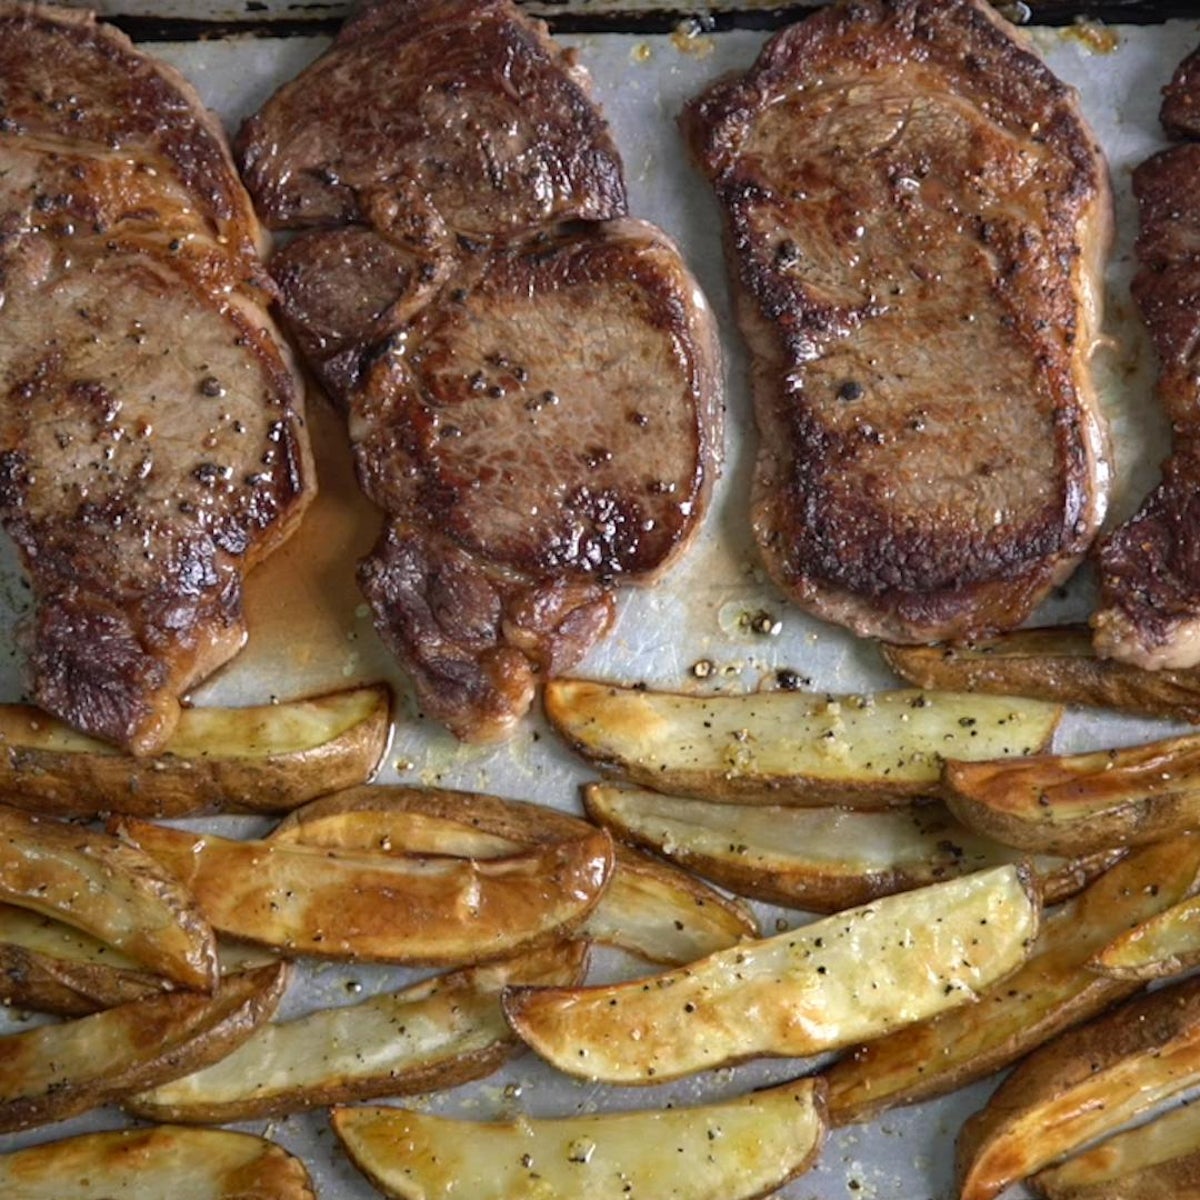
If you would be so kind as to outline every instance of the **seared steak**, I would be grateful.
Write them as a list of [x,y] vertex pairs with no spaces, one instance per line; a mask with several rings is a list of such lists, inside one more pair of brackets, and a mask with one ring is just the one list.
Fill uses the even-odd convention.
[[297,236],[271,264],[282,291],[281,313],[315,372],[347,413],[361,485],[387,515],[383,534],[358,574],[381,636],[408,670],[425,711],[464,739],[486,741],[506,736],[531,704],[537,678],[570,667],[612,623],[614,584],[653,581],[690,539],[704,510],[719,455],[719,394],[716,341],[708,308],[670,241],[653,227],[626,218],[620,166],[605,127],[564,55],[510,4],[489,0],[394,1],[374,6],[347,27],[328,55],[275,95],[239,140],[252,189],[270,221],[320,225]]
[[959,637],[1015,625],[1075,566],[1093,537],[1105,507],[1106,441],[1088,370],[1098,325],[1099,280],[1111,223],[1106,170],[1072,94],[984,5],[965,0],[845,0],[774,36],[747,75],[719,83],[689,105],[682,120],[686,136],[722,207],[742,329],[750,346],[760,446],[752,497],[752,527],[770,574],[797,603],[858,633],[904,642]]
[[31,695],[39,704],[85,731],[137,752],[152,752],[167,738],[178,714],[178,695],[234,654],[242,643],[241,582],[244,572],[292,530],[312,490],[295,374],[265,311],[271,284],[257,257],[260,231],[219,130],[181,77],[137,52],[124,36],[80,13],[0,4],[0,518],[15,541],[32,581],[34,604],[28,665]]
[[1168,134],[1181,139],[1200,137],[1200,48],[1197,48],[1180,63],[1164,90],[1160,116],[1161,123]]
[[453,232],[481,236],[516,232],[547,222],[571,218],[601,219],[625,211],[621,165],[602,119],[583,88],[584,76],[536,23],[523,19],[507,0],[384,0],[367,6],[341,29],[333,49],[281,90],[244,126],[237,143],[244,177],[263,218],[274,228],[303,228],[357,221],[390,226],[399,221],[418,243],[426,245]]
[[[1200,662],[1200,421],[1196,349],[1200,333],[1200,202],[1194,194],[1200,166],[1200,144],[1185,144],[1160,152],[1135,169],[1132,186],[1139,206],[1138,269],[1131,288],[1161,362],[1156,392],[1173,426],[1173,447],[1159,483],[1132,518],[1109,535],[1099,547],[1101,605],[1092,618],[1095,646],[1099,654],[1150,669],[1190,667]],[[1191,88],[1200,106],[1200,76]]]

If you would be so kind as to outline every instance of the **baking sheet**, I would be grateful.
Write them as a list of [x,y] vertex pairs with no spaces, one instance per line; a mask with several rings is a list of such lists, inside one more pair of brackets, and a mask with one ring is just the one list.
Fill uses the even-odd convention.
[[[616,629],[579,667],[579,674],[680,688],[752,688],[769,684],[780,668],[792,668],[816,689],[846,691],[895,686],[873,646],[790,608],[763,578],[748,538],[746,500],[754,444],[744,356],[731,318],[715,208],[706,184],[688,166],[673,122],[683,102],[725,71],[748,67],[765,35],[745,31],[711,34],[683,29],[670,36],[592,35],[561,38],[579,50],[624,155],[632,211],[673,234],[712,302],[725,339],[728,419],[727,463],[704,530],[686,560],[656,589],[622,595]],[[574,810],[578,785],[590,775],[534,716],[503,748],[467,748],[420,718],[376,637],[352,581],[353,559],[372,541],[372,514],[353,498],[338,422],[317,407],[313,426],[322,446],[325,491],[301,550],[264,565],[248,592],[251,644],[242,656],[195,694],[196,702],[249,703],[381,677],[392,681],[399,697],[397,733],[380,779],[488,791]],[[1159,91],[1178,59],[1200,39],[1200,22],[1177,22],[1157,27],[1074,27],[1033,33],[1057,74],[1080,89],[1083,105],[1109,155],[1118,211],[1118,233],[1109,278],[1109,346],[1101,355],[1101,391],[1113,425],[1118,473],[1113,518],[1130,513],[1154,479],[1167,444],[1164,426],[1149,397],[1153,364],[1127,295],[1132,219],[1128,170],[1162,141],[1157,125]],[[954,1136],[963,1116],[983,1102],[991,1085],[983,1083],[941,1101],[891,1113],[872,1125],[833,1132],[816,1168],[778,1193],[790,1200],[949,1200]],[[742,1066],[659,1088],[617,1089],[567,1080],[528,1055],[489,1080],[415,1103],[476,1118],[655,1106],[737,1094],[759,1084],[800,1074],[809,1064],[792,1061]],[[230,128],[326,46],[325,38],[299,38],[154,45],[151,50],[182,69]],[[378,1194],[345,1162],[321,1112],[300,1117],[236,1126],[273,1137],[305,1158],[323,1197],[365,1200]],[[326,964],[308,969],[285,1003],[284,1016],[410,982],[414,973]],[[10,551],[0,547],[0,699],[21,696],[17,636],[27,596]],[[1069,714],[1057,741],[1060,750],[1128,743],[1167,732],[1163,723],[1094,714]],[[120,1114],[107,1110],[20,1136],[0,1136],[0,1151],[121,1123]],[[1091,584],[1085,573],[1045,605],[1040,620],[1079,619],[1091,608]],[[766,931],[801,922],[804,915],[759,906]],[[754,633],[747,617],[769,613],[771,633]],[[627,973],[630,964],[602,955],[601,970]],[[716,668],[702,683],[691,670],[702,659]],[[20,1028],[27,1017],[0,1014],[0,1028]]]

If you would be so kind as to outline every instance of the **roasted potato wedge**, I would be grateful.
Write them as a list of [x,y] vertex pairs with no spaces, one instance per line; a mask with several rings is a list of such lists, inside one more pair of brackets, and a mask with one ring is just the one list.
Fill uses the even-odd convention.
[[110,811],[151,818],[169,818],[209,810],[276,812],[288,810],[316,796],[365,782],[373,773],[386,748],[391,732],[390,693],[383,685],[361,687],[301,700],[243,708],[186,707],[163,752],[149,757],[134,757],[83,735],[37,709],[20,705],[0,705],[0,793],[9,803],[60,816],[91,817]]
[[568,1074],[614,1083],[652,1084],[761,1055],[807,1056],[877,1036],[968,1001],[1021,964],[1037,931],[1039,909],[1027,877],[1019,867],[1005,866],[877,901],[764,940],[747,942],[651,979],[583,988],[512,988],[505,992],[505,1013],[516,1031],[537,1053]]
[[741,694],[684,695],[561,678],[547,681],[544,691],[545,712],[559,733],[580,755],[626,780],[661,791],[718,801],[779,804],[838,804],[879,808],[929,793],[938,785],[943,757],[974,759],[1033,753],[1047,744],[1060,718],[1061,708],[1041,702],[910,690],[841,696],[782,691]]
[[68,1117],[185,1074],[224,1056],[248,1037],[255,1027],[271,1017],[287,985],[288,967],[282,962],[224,979],[214,995],[179,992],[156,995],[71,1021],[0,1036],[0,1132],[9,1132]]
[[323,957],[432,966],[464,965],[504,957],[561,939],[579,926],[598,901],[612,871],[613,849],[608,832],[593,828],[578,839],[555,842],[500,859],[412,858],[267,840],[240,841],[189,832],[131,818],[117,818],[113,828],[162,863],[189,890],[212,925],[225,934],[290,952]]
[[[713,803],[619,784],[593,783],[584,787],[584,805],[593,820],[609,829],[615,837],[659,854],[745,897],[826,914],[963,874],[1019,860],[1021,853],[964,827],[937,801],[881,810],[791,807]],[[1078,891],[1088,880],[1121,857],[1121,849],[1085,860],[1043,857],[1030,863],[1041,884],[1045,904],[1055,903]]]
[[1065,1032],[1026,1058],[961,1129],[956,1150],[960,1200],[991,1200],[1005,1189],[1086,1144],[1111,1133],[1200,1082],[1200,978],[1194,978],[1125,1002],[1088,1024]]
[[[470,792],[374,785],[327,796],[289,814],[271,835],[271,839],[348,849],[378,849],[397,854],[434,854],[488,858],[512,854],[545,842],[585,837],[590,826],[576,817],[538,805]],[[680,965],[760,933],[750,910],[686,874],[618,845],[609,885],[579,932],[582,937],[619,947],[656,963]]]
[[[0,904],[0,1003],[65,1016],[80,1016],[168,990],[173,987],[165,977],[146,971],[117,950],[76,929],[28,910]],[[278,956],[264,948],[218,940],[217,955],[220,975],[235,973],[274,962]]]
[[829,1087],[829,1113],[832,1124],[841,1125],[866,1120],[889,1108],[939,1096],[1002,1069],[1064,1029],[1088,1019],[1141,986],[1137,982],[1105,978],[1091,969],[1091,957],[1115,935],[1200,888],[1200,835],[1190,835],[1172,843],[1140,847],[1057,911],[1047,914],[1029,960],[1020,970],[981,995],[978,1005],[964,1006],[857,1048],[824,1071]]
[[139,1200],[160,1200],[169,1196],[189,1200],[317,1200],[306,1169],[298,1159],[270,1141],[247,1133],[161,1126],[154,1128],[91,1133],[0,1154],[0,1194],[11,1200]]
[[0,1004],[65,1016],[81,1016],[167,990],[168,982],[163,976],[141,969],[134,961],[91,936],[29,910],[0,904]]
[[116,948],[136,962],[186,987],[208,990],[214,986],[218,972],[213,932],[187,892],[154,858],[112,836],[0,805],[0,901],[27,908],[79,929]]
[[1200,669],[1146,671],[1115,660],[1098,658],[1093,650],[1091,631],[1084,625],[1022,629],[957,645],[931,646],[880,645],[884,660],[899,676],[918,687],[1031,697],[1063,704],[1109,708],[1130,713],[1200,723]]
[[1179,1106],[1156,1119],[1119,1134],[1030,1178],[1029,1184],[1035,1194],[1053,1200],[1200,1200],[1200,1106],[1193,1103]]
[[1028,851],[1065,855],[1089,854],[1116,845],[1145,844],[1200,827],[1200,733],[1127,747],[1064,756],[1038,755],[1023,761],[962,762],[946,761],[942,791],[951,810],[965,823],[1005,843]]
[[445,1200],[461,1194],[476,1200],[526,1200],[542,1196],[568,1200],[601,1200],[620,1195],[678,1200],[749,1200],[772,1193],[812,1165],[824,1137],[824,1122],[819,1083],[804,1080],[705,1106],[488,1123],[455,1120],[393,1107],[336,1108],[332,1115],[332,1125],[353,1163],[387,1196],[413,1200]]
[[226,1058],[125,1101],[126,1110],[145,1119],[191,1123],[222,1123],[275,1116],[336,1103],[441,1090],[489,1075],[520,1045],[505,1021],[500,1006],[500,989],[509,984],[578,985],[586,971],[587,943],[562,942],[528,955],[455,972],[418,983],[399,992],[380,994],[354,1005],[320,1010],[290,1021],[264,1024]]
[[1200,897],[1194,895],[1149,916],[1135,927],[1121,931],[1091,961],[1095,969],[1113,977],[1141,980],[1157,979],[1182,973],[1200,963]]

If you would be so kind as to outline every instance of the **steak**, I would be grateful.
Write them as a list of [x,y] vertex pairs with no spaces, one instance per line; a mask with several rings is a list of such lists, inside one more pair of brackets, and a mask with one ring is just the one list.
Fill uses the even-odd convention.
[[380,0],[345,23],[330,51],[281,89],[244,126],[237,142],[243,175],[262,217],[274,228],[305,228],[356,221],[395,229],[426,247],[453,234],[487,237],[569,218],[599,219],[625,212],[625,193],[620,161],[605,124],[584,88],[586,77],[537,24],[522,17],[507,0]]
[[[1190,667],[1200,662],[1200,417],[1197,412],[1200,396],[1196,349],[1200,333],[1200,203],[1193,197],[1200,164],[1200,143],[1187,143],[1162,151],[1136,167],[1132,186],[1139,210],[1139,233],[1135,251],[1140,264],[1131,289],[1160,360],[1156,392],[1172,426],[1172,453],[1163,465],[1161,481],[1129,520],[1106,537],[1099,547],[1100,603],[1092,618],[1094,646],[1099,654],[1149,669]],[[1199,74],[1192,89],[1200,104]]]
[[84,731],[139,754],[159,749],[177,720],[180,695],[238,651],[245,637],[241,606],[242,576],[296,526],[313,486],[296,373],[265,310],[274,288],[260,261],[261,231],[218,127],[177,73],[139,53],[123,35],[79,12],[0,4],[0,518],[19,550],[34,592],[28,659],[29,690],[38,704]]
[[369,8],[346,27],[327,55],[275,95],[244,130],[239,142],[252,190],[269,222],[307,226],[270,264],[282,292],[280,312],[305,358],[347,417],[360,484],[386,516],[378,543],[358,571],[381,637],[408,672],[423,710],[465,740],[492,741],[509,735],[534,698],[537,679],[572,666],[614,620],[614,586],[654,581],[694,536],[720,459],[719,361],[711,313],[673,244],[659,229],[627,217],[621,166],[606,128],[569,58],[511,4],[491,0],[389,0]]
[[1100,277],[1112,225],[1106,169],[1073,95],[984,5],[965,0],[844,0],[775,35],[746,75],[718,83],[689,104],[681,118],[685,135],[721,206],[741,328],[750,347],[759,447],[752,490],[752,528],[769,573],[792,599],[818,616],[893,642],[959,638],[1016,625],[1073,570],[1093,538],[1107,503],[1107,438],[1088,368],[1099,325]]

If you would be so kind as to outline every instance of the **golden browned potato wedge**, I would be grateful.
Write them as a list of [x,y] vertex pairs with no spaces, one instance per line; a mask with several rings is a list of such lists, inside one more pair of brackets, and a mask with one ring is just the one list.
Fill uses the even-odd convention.
[[547,844],[516,855],[490,860],[422,859],[265,840],[241,841],[184,831],[130,818],[117,818],[113,828],[162,863],[189,890],[212,925],[228,935],[291,952],[323,957],[433,966],[464,965],[504,957],[561,939],[580,925],[597,902],[612,872],[613,850],[608,832],[591,828],[585,837]]
[[[886,895],[1020,859],[1020,852],[964,827],[938,801],[880,810],[809,808],[713,803],[619,784],[595,783],[584,786],[584,803],[589,815],[619,838],[662,855],[743,896],[827,914]],[[1067,860],[1045,856],[1030,861],[1047,904],[1060,902],[1122,856],[1120,849],[1087,859]]]
[[1184,1104],[1156,1119],[1118,1135],[1030,1178],[1029,1185],[1037,1195],[1057,1200],[1200,1200],[1200,1104]]
[[934,646],[880,645],[884,659],[899,676],[918,687],[1025,696],[1063,704],[1103,707],[1138,714],[1200,723],[1200,669],[1149,671],[1095,655],[1090,628],[1079,625],[1023,629],[958,645]]
[[212,996],[195,993],[168,993],[142,999],[69,1022],[44,1026],[0,1037],[0,1133],[66,1118],[194,1070],[225,1055],[247,1038],[256,1026],[269,1019],[287,987],[287,964],[278,963],[226,979]]
[[[433,854],[488,858],[511,854],[543,843],[585,837],[589,827],[577,817],[539,805],[462,791],[376,785],[352,789],[317,800],[285,817],[270,839],[349,849],[380,849],[399,854]],[[630,951],[654,962],[673,965],[689,962],[759,933],[757,922],[750,910],[686,874],[618,845],[609,885],[579,932],[581,936]]]
[[128,1099],[124,1107],[137,1116],[152,1120],[192,1123],[223,1123],[279,1115],[336,1103],[441,1090],[487,1076],[521,1045],[507,1025],[500,1006],[500,990],[508,984],[577,985],[586,972],[587,943],[561,942],[524,956],[436,977],[395,993],[379,994],[354,1005],[318,1010],[292,1021],[264,1024],[228,1056],[200,1070]]
[[[0,1003],[65,1016],[82,1016],[173,988],[165,977],[145,971],[121,952],[78,930],[28,910],[0,904]],[[217,941],[217,959],[222,976],[275,962],[278,956],[266,949],[239,942]]]
[[80,1016],[167,990],[168,982],[163,976],[140,969],[134,961],[99,940],[59,922],[27,910],[0,904],[0,1004],[65,1016]]
[[1005,1189],[1086,1144],[1111,1133],[1200,1082],[1200,978],[1194,978],[1128,1001],[1084,1026],[1063,1033],[1025,1059],[993,1094],[984,1108],[968,1119],[958,1136],[957,1161],[960,1200],[991,1200]]
[[997,839],[1024,850],[1064,855],[1087,854],[1117,845],[1144,844],[1200,827],[1200,738],[1200,734],[1159,740],[1120,749],[1109,749],[1065,756],[1037,755],[1022,761],[946,762],[943,777],[943,793],[950,808],[962,821]]
[[284,811],[322,794],[369,780],[386,748],[391,728],[389,691],[383,685],[361,687],[302,700],[244,708],[186,708],[162,754],[137,758],[87,737],[32,707],[0,704],[0,793],[12,804],[62,816],[89,817],[110,811],[163,819],[208,810]]
[[540,1055],[568,1074],[614,1083],[651,1084],[757,1056],[814,1054],[886,1033],[974,999],[980,991],[1020,966],[1038,929],[1038,906],[1027,877],[1019,867],[1006,866],[883,899],[768,939],[746,943],[650,979],[586,988],[509,989],[505,994],[505,1013],[519,1035]]
[[1190,896],[1169,907],[1154,913],[1132,928],[1120,931],[1111,942],[1095,955],[1092,964],[1096,970],[1117,978],[1148,980],[1179,974],[1200,963],[1200,897]]
[[209,990],[218,978],[214,934],[187,892],[152,857],[112,836],[0,805],[0,900],[49,916],[94,936],[143,965],[187,987]]
[[160,1200],[171,1196],[194,1200],[317,1200],[306,1169],[298,1159],[270,1141],[247,1133],[162,1126],[155,1128],[92,1133],[38,1145],[0,1155],[0,1194],[12,1200],[120,1200]]
[[832,804],[879,807],[928,794],[939,783],[943,757],[973,759],[1032,753],[1046,746],[1060,718],[1061,708],[1035,701],[908,690],[859,695],[833,696],[781,691],[730,695],[683,695],[570,679],[552,679],[544,687],[545,712],[562,737],[585,758],[629,781],[667,792],[718,801],[781,804]]
[[387,1196],[411,1200],[445,1200],[462,1195],[477,1200],[529,1200],[541,1196],[567,1200],[604,1200],[625,1195],[683,1200],[749,1200],[772,1193],[812,1165],[824,1137],[824,1122],[819,1083],[803,1080],[704,1106],[485,1123],[449,1119],[398,1108],[376,1107],[336,1108],[331,1116],[334,1129],[354,1164]]
[[979,1004],[962,1007],[855,1049],[827,1069],[830,1121],[837,1126],[865,1120],[888,1109],[941,1095],[1002,1069],[1064,1029],[1088,1019],[1141,986],[1137,982],[1105,978],[1091,969],[1090,958],[1114,936],[1200,887],[1200,835],[1190,835],[1171,843],[1141,847],[1091,884],[1087,890],[1045,918],[1030,959],[1019,971],[981,995]]

